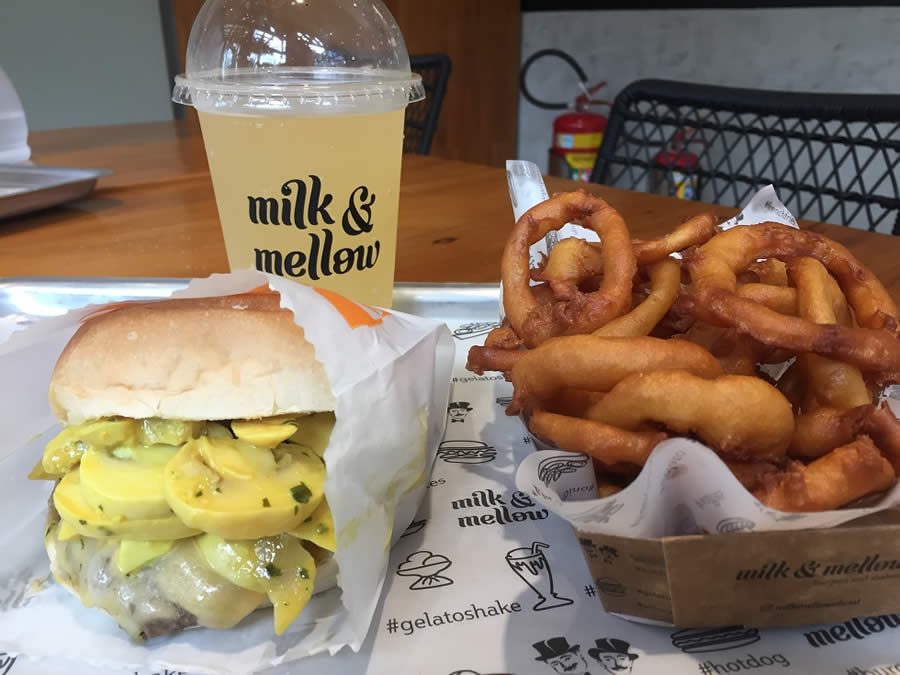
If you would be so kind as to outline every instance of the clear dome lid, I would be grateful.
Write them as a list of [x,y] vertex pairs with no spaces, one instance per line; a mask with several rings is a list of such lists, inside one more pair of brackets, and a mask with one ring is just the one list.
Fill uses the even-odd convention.
[[252,114],[288,113],[293,114],[394,110],[425,97],[420,76],[411,72],[407,50],[400,29],[381,0],[206,0],[193,24],[187,48],[185,73],[176,77],[172,100],[203,110]]

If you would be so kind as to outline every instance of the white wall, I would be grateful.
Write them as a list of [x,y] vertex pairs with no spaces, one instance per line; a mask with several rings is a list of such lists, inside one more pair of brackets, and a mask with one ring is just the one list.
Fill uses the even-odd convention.
[[0,65],[12,81],[23,102],[29,127],[33,130],[165,120],[173,117],[158,1],[154,0],[0,0]]
[[[532,12],[523,15],[522,60],[541,48],[556,47],[567,51],[582,65],[591,81],[609,80],[605,97],[611,99],[622,87],[637,79],[653,77],[757,88],[826,92],[900,93],[900,8],[815,8],[793,9]],[[533,160],[545,170],[554,117],[560,113],[540,109],[520,99],[518,158]],[[561,60],[550,57],[535,64],[529,75],[530,90],[542,100],[573,100],[578,93],[576,76]]]

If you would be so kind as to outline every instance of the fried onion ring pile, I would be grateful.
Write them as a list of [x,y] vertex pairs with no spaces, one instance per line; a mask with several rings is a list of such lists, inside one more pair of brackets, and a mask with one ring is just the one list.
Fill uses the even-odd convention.
[[[628,229],[620,215],[604,201],[581,192],[560,194],[530,209],[519,219],[511,233],[503,254],[501,265],[504,307],[510,326],[529,348],[535,347],[551,337],[591,332],[630,309],[632,282],[637,266]],[[571,220],[597,233],[602,239],[601,261],[603,277],[598,290],[583,293],[574,283],[565,285],[563,296],[541,305],[530,286],[529,247],[551,231],[558,230]]]
[[[602,199],[580,192],[557,194],[526,212],[511,231],[502,259],[504,324],[490,333],[484,345],[470,348],[467,367],[473,372],[498,371],[513,383],[513,397],[506,414],[522,416],[533,435],[562,449],[591,455],[603,496],[617,492],[635,477],[657,444],[672,435],[697,438],[719,454],[745,488],[768,507],[795,512],[835,509],[891,487],[900,471],[900,422],[877,396],[884,386],[900,381],[900,336],[897,305],[875,275],[844,247],[820,234],[770,222],[721,231],[711,213],[695,216],[656,240],[633,240],[621,215]],[[572,238],[560,240],[534,269],[530,267],[529,246],[569,221],[595,231],[601,242]]]

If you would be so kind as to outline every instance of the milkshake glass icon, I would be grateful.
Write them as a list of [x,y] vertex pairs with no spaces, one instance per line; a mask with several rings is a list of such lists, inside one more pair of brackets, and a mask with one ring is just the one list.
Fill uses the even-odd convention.
[[555,592],[552,573],[543,549],[549,549],[549,545],[539,542],[533,542],[531,547],[513,549],[506,554],[506,561],[511,568],[538,596],[540,600],[532,607],[535,612],[573,604],[573,600],[560,596]]

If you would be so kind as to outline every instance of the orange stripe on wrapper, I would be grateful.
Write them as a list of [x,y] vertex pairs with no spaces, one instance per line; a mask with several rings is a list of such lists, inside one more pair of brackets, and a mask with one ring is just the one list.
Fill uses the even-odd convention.
[[384,316],[390,315],[388,311],[353,301],[335,292],[321,288],[312,288],[325,299],[340,313],[351,329],[355,329],[362,326],[373,326],[381,324]]

